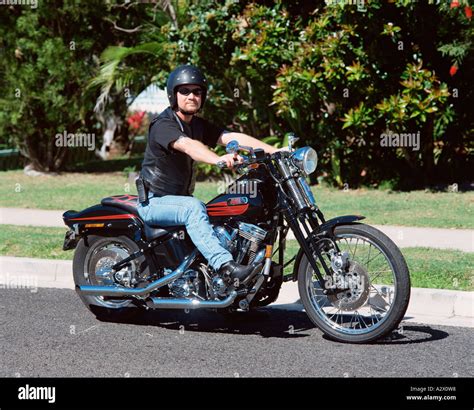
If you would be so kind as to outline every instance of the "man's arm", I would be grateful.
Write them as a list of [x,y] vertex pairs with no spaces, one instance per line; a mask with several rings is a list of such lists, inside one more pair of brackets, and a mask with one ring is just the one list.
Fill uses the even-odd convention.
[[216,164],[219,158],[219,156],[208,148],[206,145],[199,141],[188,137],[183,136],[178,139],[170,144],[172,148],[182,152],[190,156],[193,160],[201,162],[212,164]]
[[249,146],[253,148],[259,148],[263,149],[267,153],[272,154],[279,150],[278,149],[255,138],[245,134],[241,133],[231,132],[223,133],[218,139],[217,143],[224,146],[229,142],[233,140],[237,140],[239,144],[245,146]]
[[226,163],[227,167],[231,168],[234,164],[234,158],[233,154],[227,154],[222,156],[218,156],[215,152],[211,151],[208,146],[197,140],[188,137],[182,136],[175,141],[170,144],[172,148],[182,152],[190,156],[193,160],[210,164],[216,165],[218,161],[223,161]]

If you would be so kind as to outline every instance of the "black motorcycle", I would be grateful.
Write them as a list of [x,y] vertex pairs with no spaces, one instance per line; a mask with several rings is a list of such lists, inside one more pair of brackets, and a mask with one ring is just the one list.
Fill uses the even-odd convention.
[[[410,293],[410,281],[408,267],[398,247],[383,233],[373,227],[357,222],[365,218],[357,215],[340,216],[326,221],[316,202],[305,178],[316,170],[317,154],[310,146],[293,150],[294,138],[290,138],[289,151],[279,151],[271,155],[261,150],[241,146],[234,140],[226,146],[227,153],[241,154],[243,161],[234,168],[241,176],[227,187],[227,191],[207,203],[209,219],[223,247],[229,250],[237,263],[252,266],[252,273],[242,282],[219,276],[208,264],[193,244],[183,226],[167,228],[145,224],[137,213],[137,195],[120,195],[104,198],[101,203],[79,212],[69,210],[63,214],[64,223],[71,229],[66,233],[63,250],[74,249],[73,273],[77,291],[84,304],[100,319],[113,320],[147,309],[198,309],[203,308],[246,311],[271,304],[277,300],[283,281],[298,281],[299,294],[305,310],[312,322],[331,338],[341,342],[365,343],[384,337],[398,326],[407,309]],[[285,262],[286,237],[290,228],[300,247],[296,256]],[[284,268],[294,261],[293,273],[284,275]]]

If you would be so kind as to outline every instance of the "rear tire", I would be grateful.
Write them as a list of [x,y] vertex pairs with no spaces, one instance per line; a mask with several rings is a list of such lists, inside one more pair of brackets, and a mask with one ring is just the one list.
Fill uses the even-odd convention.
[[[138,246],[126,236],[112,237],[103,237],[91,235],[87,237],[87,246],[83,238],[80,240],[76,248],[73,261],[73,275],[76,286],[81,285],[100,285],[92,271],[95,268],[93,258],[95,254],[109,244],[116,244],[116,246],[123,248],[124,252],[130,254],[138,250]],[[141,309],[136,306],[131,299],[118,299],[106,298],[97,296],[85,295],[78,291],[78,295],[86,306],[99,320],[108,321],[118,321],[131,319],[141,313]],[[144,256],[136,259],[136,264],[144,273],[147,268]],[[123,257],[118,257],[114,262],[118,262]]]
[[[349,343],[369,343],[381,338],[397,328],[403,318],[408,306],[410,295],[410,280],[408,267],[402,254],[393,241],[380,231],[370,226],[362,224],[338,225],[334,231],[336,239],[344,237],[349,238],[363,238],[374,244],[374,248],[378,248],[382,255],[386,256],[387,265],[391,267],[393,273],[395,297],[386,314],[380,322],[376,322],[370,331],[370,322],[364,334],[364,328],[356,329],[352,334],[349,330],[353,322],[353,314],[347,331],[343,325],[347,325],[347,318],[343,318],[345,312],[350,311],[342,309],[341,314],[337,315],[335,324],[324,313],[324,308],[334,306],[334,300],[324,299],[325,296],[310,295],[311,284],[313,271],[306,256],[303,256],[298,269],[298,284],[300,297],[307,313],[312,322],[324,332],[332,340]],[[369,288],[377,289],[372,285],[372,279],[368,277]],[[370,305],[372,311],[371,299],[369,295],[366,304]],[[314,289],[322,295],[318,284]],[[338,317],[341,317],[341,325],[338,327]],[[318,302],[317,297],[322,297]],[[378,297],[375,293],[374,298]],[[359,312],[359,321],[361,316]]]

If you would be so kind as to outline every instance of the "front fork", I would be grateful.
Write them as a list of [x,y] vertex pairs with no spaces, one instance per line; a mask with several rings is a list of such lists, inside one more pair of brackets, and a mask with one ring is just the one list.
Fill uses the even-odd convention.
[[[326,260],[320,251],[318,241],[325,239],[330,240],[336,251],[341,252],[335,241],[331,230],[326,231],[321,229],[316,217],[318,216],[324,224],[324,217],[320,211],[317,216],[316,211],[306,208],[300,211],[295,215],[289,206],[285,206],[285,218],[289,226],[292,230],[296,239],[300,245],[316,275],[321,288],[324,294],[330,293],[326,285],[326,281],[323,277],[314,257],[315,253],[327,277],[330,277],[334,274],[328,265]],[[304,231],[300,228],[303,227]]]

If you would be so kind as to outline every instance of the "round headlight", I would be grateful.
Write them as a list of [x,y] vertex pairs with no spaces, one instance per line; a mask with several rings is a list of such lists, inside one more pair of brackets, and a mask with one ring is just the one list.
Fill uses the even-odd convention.
[[316,152],[313,148],[309,147],[303,147],[295,151],[293,155],[293,162],[300,170],[304,171],[307,176],[312,173],[316,170],[318,158]]

